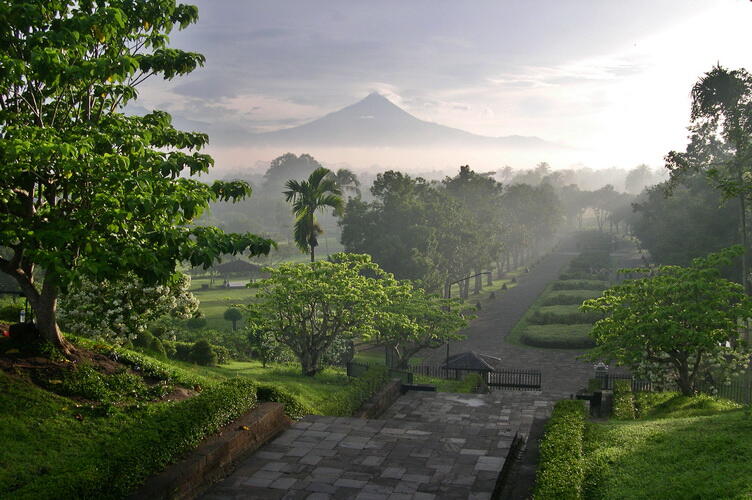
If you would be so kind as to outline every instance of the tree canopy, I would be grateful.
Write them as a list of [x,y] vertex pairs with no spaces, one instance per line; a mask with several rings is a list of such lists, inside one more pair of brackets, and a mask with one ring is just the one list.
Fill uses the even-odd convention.
[[239,199],[250,194],[250,186],[243,182],[214,182],[211,186],[180,174],[199,175],[213,166],[212,158],[198,151],[209,141],[205,134],[175,130],[168,114],[157,110],[138,117],[122,114],[123,106],[137,97],[137,85],[155,74],[170,79],[188,73],[205,62],[202,55],[168,47],[169,33],[176,27],[184,28],[197,20],[197,8],[172,1],[81,0],[4,1],[0,2],[0,114],[0,161],[4,165],[0,183],[0,245],[9,251],[0,260],[0,269],[14,278],[33,306],[42,335],[66,352],[72,349],[60,334],[56,318],[57,295],[81,275],[96,280],[116,278],[130,270],[149,284],[168,280],[181,260],[207,267],[221,255],[248,251],[251,255],[267,253],[273,242],[250,234],[225,234],[214,227],[191,227],[191,223],[211,201]]
[[588,356],[594,359],[614,360],[630,367],[636,375],[675,382],[684,394],[690,395],[704,382],[719,384],[727,381],[730,375],[747,367],[750,361],[750,355],[742,337],[740,322],[752,316],[752,299],[746,296],[741,285],[721,278],[718,268],[729,264],[733,257],[740,255],[743,250],[739,245],[702,258],[695,259],[689,267],[663,266],[656,269],[634,269],[625,271],[648,274],[642,278],[628,280],[605,291],[602,297],[586,301],[581,308],[587,311],[601,311],[606,317],[595,323],[591,334],[598,345]]

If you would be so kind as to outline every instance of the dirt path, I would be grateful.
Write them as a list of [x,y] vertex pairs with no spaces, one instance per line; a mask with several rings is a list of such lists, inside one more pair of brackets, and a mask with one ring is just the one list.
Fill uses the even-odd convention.
[[[584,351],[555,349],[545,349],[522,346],[509,343],[505,339],[514,327],[551,281],[556,280],[565,266],[577,255],[572,240],[568,239],[527,273],[521,276],[517,286],[499,294],[496,300],[482,304],[484,308],[475,320],[462,333],[466,339],[450,344],[450,355],[471,350],[500,358],[502,368],[536,368],[542,371],[542,390],[552,395],[565,397],[585,386],[592,373],[592,364],[576,359]],[[431,363],[442,364],[446,356],[446,348],[439,348],[426,355]]]

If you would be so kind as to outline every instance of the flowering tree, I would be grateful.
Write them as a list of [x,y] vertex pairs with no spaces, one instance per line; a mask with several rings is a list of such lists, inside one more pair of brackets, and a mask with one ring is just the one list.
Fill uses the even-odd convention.
[[743,286],[720,277],[718,268],[730,265],[733,258],[743,254],[742,246],[735,246],[704,258],[695,259],[690,267],[663,266],[651,271],[647,269],[633,269],[624,271],[648,273],[644,278],[628,280],[605,291],[602,297],[586,301],[581,308],[587,311],[598,311],[605,314],[605,318],[595,323],[591,333],[597,344],[588,356],[593,359],[614,360],[631,368],[636,375],[656,379],[667,379],[676,383],[684,395],[691,395],[702,381],[707,381],[718,384],[728,381],[731,375],[747,367],[750,361],[750,353],[742,338],[740,322],[752,316],[752,300],[745,295]]
[[189,318],[198,310],[199,301],[190,291],[190,277],[182,274],[175,275],[167,283],[149,287],[136,275],[131,274],[120,280],[97,282],[83,278],[61,298],[60,319],[66,329],[108,339],[113,342],[120,343],[127,339],[133,339],[146,330],[149,324],[166,314],[176,318]]

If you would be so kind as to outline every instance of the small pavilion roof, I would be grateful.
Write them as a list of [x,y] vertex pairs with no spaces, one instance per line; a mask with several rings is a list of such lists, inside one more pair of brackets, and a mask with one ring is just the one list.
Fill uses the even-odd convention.
[[492,371],[496,368],[489,362],[500,361],[499,358],[477,353],[473,351],[469,351],[450,356],[444,364],[444,368],[453,369],[473,371]]

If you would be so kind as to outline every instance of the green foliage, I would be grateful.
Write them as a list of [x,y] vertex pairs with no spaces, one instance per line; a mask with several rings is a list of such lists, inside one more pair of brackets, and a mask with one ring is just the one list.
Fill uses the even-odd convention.
[[631,420],[636,417],[635,406],[635,400],[631,385],[631,380],[617,380],[614,382],[613,397],[613,418],[620,420]]
[[205,134],[177,131],[168,114],[157,110],[140,116],[122,114],[123,107],[137,97],[137,85],[152,75],[169,79],[188,73],[204,63],[203,55],[166,47],[173,27],[185,28],[199,18],[197,8],[170,1],[152,2],[147,6],[127,0],[102,2],[54,1],[16,2],[0,1],[0,46],[7,48],[2,55],[0,78],[0,130],[0,162],[4,169],[0,181],[0,246],[12,250],[0,259],[0,269],[22,283],[46,338],[65,350],[69,349],[56,324],[55,312],[58,295],[82,275],[95,280],[118,279],[131,271],[150,285],[167,281],[181,261],[208,267],[222,255],[248,251],[252,255],[267,254],[273,242],[251,234],[226,234],[216,228],[191,224],[212,201],[237,199],[251,194],[250,186],[242,181],[203,183],[192,177],[207,172],[214,163],[211,157],[198,151],[209,141]]
[[186,321],[186,325],[188,329],[194,330],[198,330],[203,328],[207,326],[207,321],[205,317],[199,316],[193,316]]
[[315,214],[317,210],[321,210],[326,207],[333,208],[337,214],[343,211],[343,201],[341,197],[341,190],[335,181],[328,176],[333,172],[323,167],[319,167],[310,174],[307,180],[299,181],[293,179],[286,181],[284,194],[287,202],[291,202],[296,219],[294,227],[294,239],[301,252],[310,252],[312,263],[315,259],[315,248],[318,244],[318,235],[323,232],[317,221]]
[[224,320],[231,321],[233,326],[233,330],[237,330],[237,322],[243,320],[243,313],[239,308],[234,307],[227,308],[223,314]]
[[595,311],[575,311],[563,313],[555,312],[549,312],[538,310],[527,317],[526,321],[531,324],[537,325],[560,324],[577,324],[592,323],[603,317],[601,314]]
[[10,323],[14,323],[19,321],[21,311],[24,310],[22,303],[19,301],[2,301],[0,304],[0,321],[4,321]]
[[694,417],[643,419],[589,424],[585,442],[586,498],[601,499],[625,499],[746,498],[752,493],[752,421],[745,417],[742,410],[716,412]]
[[191,359],[196,363],[203,366],[215,366],[218,360],[217,355],[210,343],[202,338],[194,343],[191,349]]
[[404,286],[382,271],[365,255],[335,254],[334,262],[322,261],[305,264],[283,264],[276,268],[268,268],[271,277],[250,285],[258,289],[258,303],[245,307],[249,314],[249,328],[269,332],[281,343],[290,348],[300,362],[303,375],[313,376],[322,369],[321,360],[337,338],[351,339],[361,336],[376,336],[375,319],[386,314],[385,309],[391,302],[401,297],[392,290],[400,290]]
[[596,290],[601,291],[608,287],[608,283],[606,281],[594,280],[562,280],[554,283],[551,290]]
[[372,396],[383,388],[390,381],[389,372],[385,366],[373,365],[360,377],[356,378],[350,378],[349,390],[334,394],[330,409],[331,414],[343,416],[347,416],[351,415],[363,405]]
[[[95,498],[124,498],[139,484],[196,445],[204,438],[252,407],[256,401],[252,383],[244,379],[231,380],[214,388],[209,388],[193,398],[179,403],[161,403],[127,407],[111,406],[106,414],[85,406],[77,407],[73,402],[7,376],[0,371],[0,440],[3,444],[3,466],[0,470],[0,497],[24,499]],[[124,378],[118,392],[124,392],[131,382]]]
[[743,286],[720,278],[718,268],[729,263],[744,250],[739,247],[733,247],[703,259],[695,259],[690,267],[665,266],[652,271],[649,276],[624,282],[605,291],[603,297],[585,302],[582,309],[604,313],[605,317],[594,325],[592,335],[598,345],[590,355],[591,359],[615,360],[630,367],[635,375],[649,379],[666,378],[675,381],[685,395],[692,395],[704,374],[712,374],[721,382],[749,364],[750,356],[740,336],[738,320],[752,316],[752,300],[744,294]]
[[169,392],[170,386],[162,382],[148,387],[140,376],[124,371],[109,375],[102,374],[89,365],[83,365],[66,372],[60,385],[49,383],[45,384],[50,390],[64,396],[84,398],[91,401],[108,404],[121,402],[148,401],[160,398]]
[[582,485],[584,477],[583,456],[583,442],[586,414],[584,402],[575,400],[565,400],[557,402],[547,424],[544,437],[540,444],[540,456],[534,494],[534,498],[538,500],[570,499],[575,500],[582,498]]
[[[192,363],[199,363],[193,358],[193,353],[195,342],[163,341],[162,342],[166,350],[169,349],[168,356],[169,358]],[[223,346],[212,344],[210,344],[211,350],[216,354],[216,364],[223,364],[228,363],[231,359],[229,350]]]
[[691,396],[687,396],[674,392],[637,392],[635,396],[635,404],[638,418],[644,419],[667,418],[679,418],[711,415],[726,411],[738,409],[742,406],[732,401],[704,394],[698,394]]
[[575,304],[580,305],[586,300],[596,298],[600,296],[601,292],[590,290],[567,290],[549,294],[540,304],[545,306],[552,305],[571,305]]
[[525,326],[520,339],[526,344],[537,347],[550,348],[577,349],[584,349],[593,347],[594,343],[589,334],[592,328],[592,324],[549,324],[545,325],[529,325]]
[[161,340],[158,338],[154,337],[149,346],[149,349],[154,356],[158,359],[163,360],[167,360],[167,355],[164,347]]
[[285,412],[291,419],[299,420],[307,415],[315,413],[313,409],[300,401],[301,400],[289,392],[283,386],[275,384],[257,384],[256,388],[259,401],[266,402],[276,402],[284,404]]

